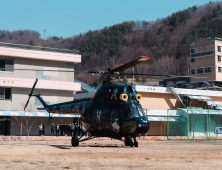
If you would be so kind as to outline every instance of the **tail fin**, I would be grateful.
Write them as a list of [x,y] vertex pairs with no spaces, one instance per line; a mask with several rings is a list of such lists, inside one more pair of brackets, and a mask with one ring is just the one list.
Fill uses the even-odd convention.
[[40,96],[40,94],[34,94],[31,96],[36,96],[45,108],[48,108],[48,104],[46,104],[46,103]]

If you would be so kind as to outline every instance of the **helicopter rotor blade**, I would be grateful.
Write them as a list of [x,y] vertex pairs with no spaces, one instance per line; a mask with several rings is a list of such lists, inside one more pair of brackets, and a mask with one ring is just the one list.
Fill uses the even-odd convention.
[[137,73],[139,74],[135,73],[119,73],[119,75],[129,75],[142,76],[161,76],[163,77],[166,76],[164,77],[169,76],[171,75],[162,75],[148,74],[143,74]]
[[135,74],[131,73],[119,73],[119,75],[128,75],[143,76],[152,76],[159,77],[157,76],[164,77],[178,77],[178,78],[182,77],[186,77],[189,78],[187,77],[191,78],[189,77],[196,78],[208,78],[206,77],[199,77],[188,75],[162,75],[148,74],[141,74],[133,73]]
[[148,60],[152,58],[151,57],[143,56],[140,57],[130,62],[120,66],[121,67],[118,67],[110,71],[111,73],[116,72],[121,72],[135,65]]
[[29,102],[30,98],[32,95],[35,87],[38,81],[38,80],[37,78],[33,86],[30,94],[29,93],[29,97],[24,108],[24,112]]

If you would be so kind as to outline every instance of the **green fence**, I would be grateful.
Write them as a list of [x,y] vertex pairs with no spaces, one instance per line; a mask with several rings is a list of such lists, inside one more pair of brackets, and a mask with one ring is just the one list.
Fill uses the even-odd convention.
[[167,116],[164,125],[164,136],[168,139],[218,139],[222,139],[222,110],[215,110],[193,107],[191,108],[185,108],[181,109],[169,110],[167,112]]

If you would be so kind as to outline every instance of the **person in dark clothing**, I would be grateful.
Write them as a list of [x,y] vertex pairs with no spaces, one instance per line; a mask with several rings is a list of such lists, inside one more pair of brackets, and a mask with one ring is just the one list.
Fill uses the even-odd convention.
[[72,136],[72,124],[70,122],[69,127],[70,129],[69,136]]
[[75,123],[74,135],[77,135],[78,131],[78,125]]
[[54,123],[52,123],[51,128],[51,136],[54,136],[54,133],[55,127]]
[[79,136],[82,136],[83,130],[82,129],[82,125],[80,123],[79,130]]
[[64,126],[64,135],[67,136],[68,127],[66,123]]
[[80,125],[78,123],[78,134],[80,137]]
[[72,123],[71,128],[71,136],[75,135],[74,134],[74,131],[75,127],[74,123]]
[[64,127],[62,123],[60,126],[61,136],[63,136],[63,132],[64,128],[63,130]]
[[68,124],[67,127],[67,136],[70,136],[70,124]]
[[55,128],[56,128],[56,136],[59,136],[59,133],[60,127],[58,123]]
[[43,123],[43,133],[42,133],[44,137],[45,135],[45,125]]
[[43,135],[42,134],[43,127],[41,123],[39,126],[39,136]]

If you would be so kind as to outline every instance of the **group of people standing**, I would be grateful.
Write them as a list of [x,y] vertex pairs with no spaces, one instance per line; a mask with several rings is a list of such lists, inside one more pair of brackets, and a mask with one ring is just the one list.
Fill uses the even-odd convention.
[[82,136],[83,130],[82,131],[82,126],[76,123],[64,124],[58,125],[60,124],[54,125],[54,123],[52,123],[51,128],[51,136],[55,136],[54,135],[56,131],[56,136],[74,136],[72,135]]
[[39,127],[39,136],[45,136],[45,125],[44,124],[40,124]]

